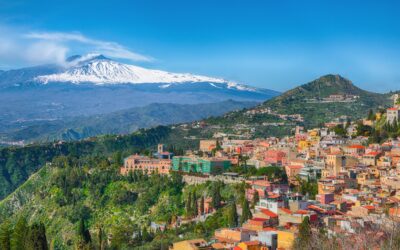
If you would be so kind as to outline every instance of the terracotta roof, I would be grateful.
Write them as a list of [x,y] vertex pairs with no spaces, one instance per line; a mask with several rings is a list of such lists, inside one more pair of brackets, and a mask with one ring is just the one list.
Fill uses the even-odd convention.
[[351,145],[347,147],[349,148],[364,149],[365,149],[365,147],[361,145],[355,144],[356,145]]
[[248,246],[256,246],[260,244],[260,242],[258,241],[249,241],[245,242],[241,242],[244,244]]
[[395,107],[391,107],[391,108],[386,109],[388,110],[395,111],[399,110],[399,109]]
[[275,218],[279,216],[277,214],[273,212],[268,209],[266,209],[262,208],[261,211],[262,213],[272,218]]
[[380,154],[379,152],[370,152],[364,155],[376,156]]
[[374,206],[370,205],[367,205],[363,206],[363,207],[369,210],[373,210],[376,208]]
[[296,214],[309,214],[309,211],[305,210],[299,210],[294,213]]
[[291,210],[286,208],[279,208],[280,210],[288,214],[292,214]]
[[304,167],[300,165],[291,165],[289,166],[288,167],[288,168],[293,169],[300,169]]

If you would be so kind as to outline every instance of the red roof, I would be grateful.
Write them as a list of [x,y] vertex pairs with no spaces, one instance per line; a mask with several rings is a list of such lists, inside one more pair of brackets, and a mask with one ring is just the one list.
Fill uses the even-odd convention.
[[399,109],[395,107],[391,107],[393,108],[388,108],[388,110],[395,111],[397,111]]
[[279,208],[280,210],[288,214],[292,214],[291,210],[286,208]]
[[347,147],[351,148],[361,149],[365,149],[365,147],[364,146],[355,144],[356,145],[351,145]]
[[300,165],[291,165],[289,166],[288,167],[288,168],[293,169],[300,169],[304,167]]
[[273,212],[268,209],[266,209],[262,208],[261,211],[262,213],[272,218],[275,218],[279,216],[277,214]]
[[363,207],[369,210],[373,210],[376,208],[374,206],[370,205],[367,205],[363,206]]
[[260,242],[258,241],[249,241],[245,242],[241,242],[244,244],[248,246],[256,246],[260,244]]
[[269,219],[261,218],[256,217],[256,218],[249,219],[252,221],[260,221],[264,222],[268,220]]
[[305,210],[299,210],[294,213],[296,214],[309,214],[309,212]]
[[381,153],[377,152],[370,152],[365,155],[376,156],[380,154]]

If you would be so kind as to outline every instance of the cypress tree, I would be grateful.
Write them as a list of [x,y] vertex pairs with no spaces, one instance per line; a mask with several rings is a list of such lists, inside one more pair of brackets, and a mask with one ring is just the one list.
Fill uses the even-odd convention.
[[221,204],[221,200],[222,200],[220,192],[220,187],[219,183],[215,183],[213,186],[212,195],[212,204],[214,209],[216,209],[220,208]]
[[45,230],[45,226],[41,223],[37,224],[33,224],[29,229],[29,231],[27,237],[27,241],[24,249],[29,250],[47,250],[48,248],[46,235]]
[[205,211],[204,205],[205,199],[204,201],[204,196],[201,197],[200,206],[200,214],[203,215],[204,215]]
[[101,224],[98,228],[98,241],[99,249],[102,250],[104,249],[104,244],[103,246],[104,241],[103,238],[104,234],[103,227]]
[[81,218],[79,222],[78,231],[78,236],[80,237],[81,241],[82,244],[85,245],[91,243],[91,237],[90,232],[86,227],[85,222],[83,218]]
[[309,244],[311,237],[311,229],[310,224],[309,217],[305,217],[302,222],[299,226],[298,244],[303,248],[307,247]]
[[244,199],[242,206],[242,215],[240,220],[240,224],[242,224],[248,220],[252,218],[252,214],[249,207],[249,203],[247,199]]
[[191,208],[192,204],[191,193],[190,191],[188,194],[188,197],[186,203],[186,213],[188,217],[191,216]]
[[234,199],[233,198],[229,207],[228,214],[228,223],[229,227],[237,227],[238,225],[238,216],[237,212],[236,203]]
[[21,216],[17,221],[14,228],[13,232],[11,236],[11,248],[14,249],[24,249],[25,244],[25,238],[28,232],[28,227],[27,222],[25,217]]
[[9,250],[11,249],[10,241],[11,237],[11,232],[10,228],[11,226],[9,221],[7,220],[0,225],[0,249]]
[[191,210],[192,208],[192,215],[196,217],[198,214],[198,201],[195,190],[193,193],[192,205]]
[[253,196],[252,205],[253,208],[256,206],[259,201],[259,195],[258,191],[256,191]]

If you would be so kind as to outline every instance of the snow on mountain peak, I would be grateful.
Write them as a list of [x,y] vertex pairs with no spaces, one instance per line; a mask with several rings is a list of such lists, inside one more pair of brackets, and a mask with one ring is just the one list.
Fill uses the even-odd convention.
[[201,82],[213,83],[213,86],[218,87],[214,84],[226,84],[226,88],[233,89],[251,91],[255,91],[255,89],[247,86],[227,81],[221,78],[216,78],[198,75],[194,75],[189,73],[174,73],[158,70],[154,70],[127,64],[120,63],[107,58],[99,54],[89,54],[84,56],[71,56],[67,61],[66,71],[59,73],[39,76],[34,79],[37,81],[44,84],[52,82],[60,82],[77,84],[84,83],[92,83],[97,85],[112,84],[131,84],[154,83],[165,83],[162,88],[166,88],[171,85],[169,84]]

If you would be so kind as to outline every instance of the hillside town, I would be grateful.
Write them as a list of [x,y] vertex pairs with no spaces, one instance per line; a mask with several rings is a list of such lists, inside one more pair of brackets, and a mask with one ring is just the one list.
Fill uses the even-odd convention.
[[[120,174],[127,175],[133,171],[141,171],[148,174],[156,173],[167,174],[174,172],[182,174],[185,182],[189,184],[199,184],[211,181],[219,181],[227,183],[245,183],[245,205],[236,205],[235,210],[241,218],[246,217],[245,221],[234,226],[216,230],[210,240],[202,239],[184,240],[173,244],[170,249],[233,249],[237,250],[292,249],[299,238],[305,237],[304,230],[317,230],[323,227],[328,238],[342,238],[343,247],[353,245],[360,249],[378,249],[383,241],[391,237],[390,232],[394,232],[400,220],[400,138],[391,138],[382,143],[371,143],[368,136],[357,136],[357,125],[344,120],[328,123],[322,128],[307,129],[297,126],[293,135],[281,138],[272,137],[249,140],[235,140],[227,138],[204,140],[200,141],[198,150],[187,151],[184,155],[175,155],[165,150],[164,145],[160,144],[156,153],[150,156],[134,155],[126,158],[120,170]],[[395,95],[393,107],[387,109],[386,114],[376,113],[374,121],[366,119],[360,123],[371,125],[381,119],[385,119],[388,124],[398,123],[400,111],[399,95]],[[216,210],[211,197],[203,197],[197,203],[198,211],[190,218],[182,218],[181,224],[188,220],[203,220]],[[246,174],[237,170],[236,166],[258,169],[273,168],[282,170],[287,177],[283,178]],[[333,126],[338,126],[342,122],[346,126],[345,135],[335,133]]]

